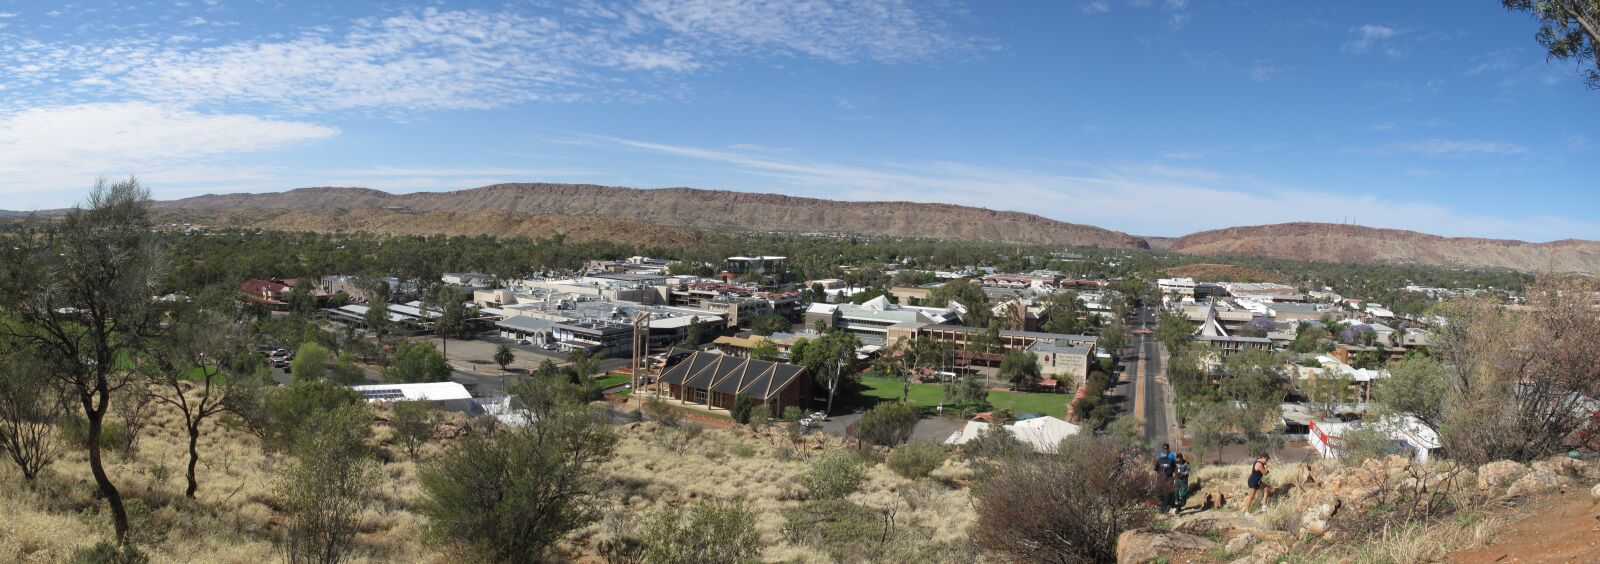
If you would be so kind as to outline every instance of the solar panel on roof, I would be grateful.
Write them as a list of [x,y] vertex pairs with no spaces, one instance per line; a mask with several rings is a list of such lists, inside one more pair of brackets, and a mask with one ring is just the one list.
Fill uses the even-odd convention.
[[374,400],[398,400],[405,399],[405,394],[397,388],[382,388],[378,389],[361,390],[364,399],[369,401]]

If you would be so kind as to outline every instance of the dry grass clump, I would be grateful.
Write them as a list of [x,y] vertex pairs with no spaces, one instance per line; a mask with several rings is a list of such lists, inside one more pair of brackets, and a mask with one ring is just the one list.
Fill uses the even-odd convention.
[[[629,531],[661,506],[681,506],[705,498],[742,502],[757,515],[756,529],[762,539],[764,561],[825,562],[827,557],[814,547],[798,545],[785,535],[785,510],[797,507],[807,498],[799,483],[820,450],[805,446],[795,449],[740,430],[712,429],[688,432],[692,437],[679,436],[685,431],[647,423],[620,428],[616,458],[601,469],[615,484],[610,495],[616,500],[604,521],[581,532],[576,543],[590,546]],[[965,542],[968,526],[974,519],[969,492],[934,480],[908,481],[881,464],[866,469],[866,482],[848,500],[879,512],[893,511],[895,525],[918,543],[940,549]],[[962,472],[948,463],[934,474]],[[923,556],[908,542],[909,554]],[[932,561],[948,560],[933,552]],[[783,450],[793,455],[783,458]]]
[[[224,425],[220,417],[207,421],[198,444],[201,459],[196,471],[200,487],[195,501],[183,497],[188,443],[180,413],[167,406],[160,406],[145,428],[136,451],[129,457],[107,450],[107,471],[124,496],[132,524],[132,539],[156,562],[258,563],[281,560],[276,547],[281,521],[272,489],[285,456],[265,451],[254,435]],[[69,559],[74,551],[113,537],[104,504],[96,500],[85,450],[64,446],[61,458],[33,484],[27,484],[13,465],[0,465],[0,558],[0,562],[57,562]],[[416,512],[415,501],[420,495],[416,464],[389,447],[379,444],[389,460],[400,460],[383,466],[384,478],[377,501],[361,516],[362,532],[358,538],[357,562],[446,561],[419,542],[425,519]],[[387,430],[380,426],[376,435],[384,436]]]

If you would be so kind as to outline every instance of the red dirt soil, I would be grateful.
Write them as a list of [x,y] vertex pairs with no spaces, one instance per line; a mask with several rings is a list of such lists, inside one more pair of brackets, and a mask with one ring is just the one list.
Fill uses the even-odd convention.
[[1578,490],[1539,502],[1525,509],[1524,517],[1500,531],[1492,543],[1482,548],[1448,554],[1446,560],[1450,562],[1463,563],[1497,562],[1501,563],[1562,562],[1600,562],[1600,505],[1586,491]]

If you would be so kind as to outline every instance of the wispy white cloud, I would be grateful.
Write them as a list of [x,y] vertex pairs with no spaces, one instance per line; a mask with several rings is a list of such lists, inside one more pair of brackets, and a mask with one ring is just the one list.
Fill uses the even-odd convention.
[[1063,171],[1024,170],[948,162],[913,163],[837,164],[607,137],[595,138],[631,149],[714,163],[719,185],[727,186],[730,172],[764,180],[742,188],[857,201],[894,200],[949,203],[1028,212],[1066,221],[1093,224],[1143,235],[1172,235],[1231,226],[1298,221],[1338,222],[1355,211],[1366,225],[1417,230],[1441,235],[1506,237],[1540,241],[1571,237],[1600,238],[1600,222],[1558,217],[1520,218],[1496,217],[1466,212],[1443,205],[1346,192],[1328,192],[1265,184],[1245,176],[1218,171],[1133,162],[1101,167],[1076,164]]
[[[930,61],[946,55],[976,53],[981,41],[957,33],[942,12],[898,0],[820,0],[775,4],[745,0],[641,0],[615,7],[582,4],[559,13],[531,13],[511,7],[501,11],[426,9],[355,21],[342,31],[320,27],[294,36],[235,39],[196,49],[176,36],[141,36],[76,44],[28,40],[0,43],[0,84],[37,90],[35,100],[97,99],[109,90],[136,99],[185,106],[255,103],[286,111],[309,113],[351,110],[397,113],[500,107],[519,103],[645,99],[661,95],[659,82],[742,58],[809,57],[837,63]],[[184,24],[207,23],[197,15]]]
[[276,120],[247,115],[201,113],[138,102],[39,107],[0,117],[0,176],[5,176],[0,192],[16,192],[86,185],[94,176],[136,174],[146,177],[180,178],[186,181],[220,176],[222,180],[236,180],[237,169],[215,167],[208,159],[234,154],[274,149],[334,137],[339,129],[306,122]]
[[1288,71],[1288,67],[1273,64],[1261,61],[1256,61],[1251,67],[1249,71],[1249,75],[1252,81],[1259,83],[1263,83],[1271,81],[1280,75]]
[[1354,37],[1342,45],[1343,50],[1350,53],[1363,54],[1378,51],[1390,56],[1400,56],[1404,52],[1391,41],[1400,36],[1403,32],[1396,28],[1384,25],[1366,24],[1350,30]]
[[1397,142],[1386,144],[1371,152],[1378,154],[1393,154],[1402,153],[1449,157],[1482,156],[1515,156],[1529,153],[1528,148],[1516,143],[1470,139],[1455,139],[1432,138]]
[[1098,14],[1107,13],[1112,10],[1111,3],[1107,0],[1094,0],[1083,4],[1082,9],[1083,13],[1088,14]]

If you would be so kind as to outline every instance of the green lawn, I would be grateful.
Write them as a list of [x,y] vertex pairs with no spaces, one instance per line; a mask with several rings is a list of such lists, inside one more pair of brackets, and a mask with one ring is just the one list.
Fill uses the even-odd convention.
[[[988,400],[993,409],[1010,409],[1014,414],[1034,413],[1064,418],[1071,396],[1067,394],[1014,392],[1002,390],[994,390],[989,393]],[[862,395],[896,401],[902,397],[903,384],[901,380],[865,375],[860,379],[865,389]],[[912,404],[930,409],[940,404],[944,396],[942,386],[938,384],[914,383],[910,387],[909,399]]]
[[596,387],[602,390],[626,383],[630,381],[630,376],[623,374],[616,374],[595,378]]

